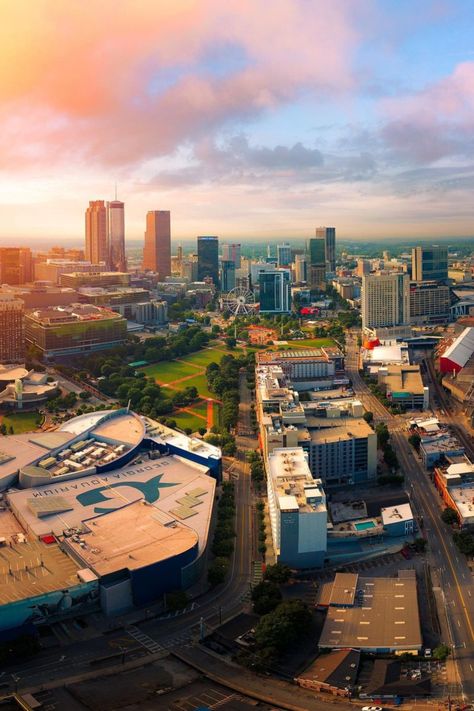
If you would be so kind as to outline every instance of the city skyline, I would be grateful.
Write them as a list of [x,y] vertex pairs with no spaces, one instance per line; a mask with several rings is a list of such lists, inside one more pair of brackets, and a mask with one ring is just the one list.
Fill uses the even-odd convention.
[[[470,153],[474,78],[470,33],[474,7],[465,0],[444,3],[422,0],[417,6],[392,0],[321,3],[278,0],[269,15],[263,4],[200,2],[123,3],[118,7],[107,0],[95,8],[93,23],[85,9],[67,0],[52,9],[49,0],[39,0],[33,7],[7,1],[3,7],[2,64],[16,70],[0,74],[1,123],[0,206],[0,242],[76,239],[82,235],[84,206],[96,195],[111,199],[115,181],[127,206],[125,238],[134,241],[143,237],[143,217],[152,208],[172,211],[174,240],[215,233],[225,240],[309,238],[316,224],[337,224],[338,240],[397,236],[424,239],[473,235],[472,194],[474,167]],[[103,28],[107,26],[107,52],[103,52]]]

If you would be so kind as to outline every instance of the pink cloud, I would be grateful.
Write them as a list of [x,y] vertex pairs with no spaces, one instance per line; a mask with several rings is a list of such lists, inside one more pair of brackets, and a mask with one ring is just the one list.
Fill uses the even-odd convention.
[[[113,165],[125,165],[172,151],[181,143],[212,131],[229,121],[259,114],[297,98],[301,92],[338,93],[352,88],[351,55],[358,41],[351,14],[353,7],[350,0],[314,4],[298,0],[275,0],[269,5],[251,0],[125,0],[120,3],[104,0],[92,6],[72,0],[20,0],[4,10],[0,30],[0,148],[2,164],[11,168],[78,160]],[[209,52],[228,45],[238,47],[246,59],[245,66],[218,76],[199,65]],[[148,88],[157,73],[181,68],[173,84],[153,97]]]
[[467,140],[472,140],[474,127],[474,62],[459,63],[451,75],[416,93],[396,98],[385,99],[380,102],[380,108],[385,123],[381,134],[392,148],[407,157],[424,162],[434,161],[446,156],[465,152]]

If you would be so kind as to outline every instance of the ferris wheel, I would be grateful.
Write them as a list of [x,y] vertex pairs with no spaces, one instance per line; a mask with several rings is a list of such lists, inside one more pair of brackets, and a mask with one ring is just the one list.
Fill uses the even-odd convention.
[[252,291],[244,287],[239,286],[231,290],[226,294],[222,296],[222,306],[223,310],[229,310],[234,315],[245,315],[253,312],[256,306],[255,297]]

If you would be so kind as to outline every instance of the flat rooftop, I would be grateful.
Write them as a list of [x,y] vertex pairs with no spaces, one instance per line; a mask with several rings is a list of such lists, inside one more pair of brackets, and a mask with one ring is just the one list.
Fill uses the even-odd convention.
[[[206,544],[214,497],[215,480],[207,474],[207,468],[175,456],[165,456],[151,460],[144,457],[127,466],[99,475],[92,475],[8,493],[7,497],[13,512],[31,534],[38,537],[49,534],[61,535],[65,529],[81,526],[83,522],[100,515],[109,513],[134,501],[146,499],[157,511],[161,511],[197,532],[202,548]],[[49,500],[54,500],[50,507]]]
[[346,418],[341,421],[340,419],[334,419],[307,417],[307,425],[310,429],[310,434],[312,443],[322,443],[349,440],[356,438],[362,438],[374,435],[374,431],[364,419],[360,418]]
[[424,387],[419,366],[415,365],[409,366],[410,365],[397,366],[391,365],[387,367],[388,373],[381,375],[388,391],[394,394],[403,392],[420,395],[424,395]]
[[319,647],[335,648],[376,649],[420,649],[422,645],[417,596],[416,578],[358,578],[355,605],[351,607],[329,607],[319,642]]
[[108,514],[91,520],[86,526],[85,532],[80,535],[80,543],[69,538],[64,539],[65,549],[70,549],[83,563],[85,567],[91,568],[99,577],[121,569],[137,569],[175,556],[191,549],[198,543],[198,535],[193,529],[179,523],[171,517],[163,516],[152,506],[140,500]]
[[0,548],[0,605],[66,588],[81,583],[76,572],[80,569],[75,562],[61,550],[57,544],[46,545],[42,542],[29,540],[23,543],[14,543]]
[[274,492],[278,499],[280,510],[305,512],[320,511],[326,511],[326,498],[320,480],[315,480],[311,473],[305,456],[301,448],[277,448],[272,451],[267,460],[268,474],[272,479]]
[[146,437],[164,445],[172,445],[186,452],[195,453],[201,457],[208,458],[220,459],[222,455],[221,449],[202,440],[195,437],[190,437],[185,434],[165,426],[150,418],[146,417],[142,417],[146,430]]
[[405,521],[411,521],[414,517],[409,503],[394,506],[382,508],[381,511],[382,522],[384,526]]
[[[47,456],[50,449],[48,433],[24,433],[26,434],[12,435],[2,437],[0,441],[0,490],[8,487],[11,483],[11,478],[17,475],[18,470],[26,466],[38,458]],[[67,441],[70,437],[67,436],[63,439]]]

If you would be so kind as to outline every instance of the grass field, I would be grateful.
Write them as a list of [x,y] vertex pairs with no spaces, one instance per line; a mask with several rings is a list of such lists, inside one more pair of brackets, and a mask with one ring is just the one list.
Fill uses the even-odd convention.
[[191,354],[183,357],[183,360],[194,365],[197,365],[205,369],[209,363],[214,362],[219,363],[221,359],[227,352],[225,349],[215,349],[213,348],[200,351],[194,354]]
[[34,410],[33,412],[21,412],[8,414],[0,417],[1,423],[6,425],[8,432],[10,431],[10,427],[12,427],[15,434],[19,434],[31,431],[36,430],[43,420],[40,414]]
[[170,414],[169,418],[175,420],[177,425],[180,429],[184,429],[189,428],[194,432],[202,427],[206,427],[206,421],[202,420],[202,419],[187,412],[178,412]]
[[[155,378],[159,383],[170,383],[181,378],[199,373],[199,368],[181,362],[169,361],[165,361],[144,367],[142,370],[146,373],[147,376]],[[188,383],[185,381],[180,389],[184,389]]]

